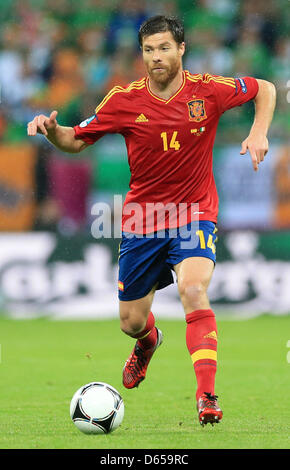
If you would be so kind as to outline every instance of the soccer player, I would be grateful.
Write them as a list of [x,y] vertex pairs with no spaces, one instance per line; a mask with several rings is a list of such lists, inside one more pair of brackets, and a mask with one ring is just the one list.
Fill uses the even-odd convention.
[[50,116],[38,115],[28,125],[28,135],[42,134],[59,149],[65,152],[78,153],[94,143],[106,133],[121,133],[125,138],[131,175],[130,188],[123,206],[122,228],[123,232],[119,260],[119,289],[120,325],[123,332],[137,341],[123,369],[123,385],[130,389],[138,386],[145,377],[149,361],[163,339],[161,330],[155,326],[155,318],[151,308],[155,291],[173,282],[172,272],[176,273],[179,294],[185,312],[187,348],[192,359],[197,382],[196,397],[199,423],[218,423],[222,417],[215,393],[215,379],[217,360],[217,328],[215,315],[211,308],[207,292],[216,261],[215,247],[218,199],[212,168],[212,151],[219,118],[227,110],[251,100],[255,102],[255,117],[249,135],[242,143],[240,154],[250,153],[253,169],[257,171],[268,150],[267,132],[271,122],[275,103],[275,88],[272,83],[250,77],[237,78],[195,73],[183,70],[182,60],[185,50],[183,26],[177,18],[158,16],[145,21],[139,31],[139,41],[148,75],[125,87],[115,86],[96,108],[93,116],[73,128],[60,126],[56,119],[57,111],[52,111]]

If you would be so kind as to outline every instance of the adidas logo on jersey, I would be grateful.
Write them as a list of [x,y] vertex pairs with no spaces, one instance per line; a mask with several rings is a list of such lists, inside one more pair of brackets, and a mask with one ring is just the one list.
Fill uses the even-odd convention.
[[144,114],[140,114],[136,119],[135,121],[136,123],[139,122],[148,122],[148,120]]

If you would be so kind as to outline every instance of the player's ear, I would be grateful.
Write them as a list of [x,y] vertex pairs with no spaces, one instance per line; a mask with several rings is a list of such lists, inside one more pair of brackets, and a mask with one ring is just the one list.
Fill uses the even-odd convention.
[[179,44],[179,52],[181,58],[184,54],[185,52],[185,42],[183,42]]

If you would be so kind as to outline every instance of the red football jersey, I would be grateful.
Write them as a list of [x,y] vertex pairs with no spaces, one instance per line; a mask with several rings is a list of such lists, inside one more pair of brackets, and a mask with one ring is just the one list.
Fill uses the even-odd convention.
[[164,212],[163,223],[164,228],[181,226],[197,217],[201,220],[208,220],[216,223],[218,212],[218,197],[212,169],[212,153],[218,122],[222,113],[231,108],[242,104],[254,98],[258,91],[258,81],[251,77],[237,78],[196,74],[184,70],[182,86],[169,100],[161,99],[150,91],[148,76],[132,83],[127,87],[116,86],[106,96],[95,110],[95,115],[74,128],[76,137],[91,145],[107,133],[119,133],[123,135],[126,143],[131,174],[130,189],[124,202],[122,222],[123,230],[139,233],[149,233],[162,227],[156,218],[155,210],[158,206],[168,209],[172,208],[172,214],[176,214],[174,207],[181,208],[180,214],[186,212],[186,219],[177,212],[178,216],[171,218],[170,210]]

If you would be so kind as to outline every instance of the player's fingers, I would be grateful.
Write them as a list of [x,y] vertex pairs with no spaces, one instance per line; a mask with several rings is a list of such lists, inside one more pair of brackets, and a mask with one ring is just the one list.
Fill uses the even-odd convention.
[[247,150],[247,142],[245,141],[243,141],[241,145],[241,149],[240,154],[242,155],[246,154]]
[[266,155],[268,151],[268,146],[263,148],[261,153],[262,153],[261,161],[263,161],[265,156],[266,156]]
[[27,124],[27,134],[30,136],[32,136],[36,134],[36,127],[33,121],[32,121]]
[[255,147],[251,149],[251,156],[254,155],[256,156],[256,160],[258,164],[259,164],[261,160],[262,154],[261,150],[259,148],[255,148]]
[[257,149],[256,153],[260,162],[263,161],[264,161],[265,155],[267,154],[268,150],[269,149],[265,146],[262,147],[258,149]]
[[259,158],[260,163],[262,161],[264,161],[265,151],[264,149],[263,149],[258,152]]
[[249,148],[250,156],[251,154],[252,163],[254,171],[257,171],[258,170],[259,158],[257,156],[256,152],[253,148]]
[[36,119],[37,128],[38,132],[39,132],[46,136],[47,134],[46,123],[47,125],[47,118],[46,120],[45,116],[38,116],[34,119]]
[[34,119],[34,120],[29,122],[27,126],[27,131],[28,135],[33,136],[35,136],[37,133],[37,122],[35,118]]
[[55,123],[56,121],[56,117],[58,113],[59,112],[55,110],[53,111],[52,111],[49,118],[50,120],[51,121]]

